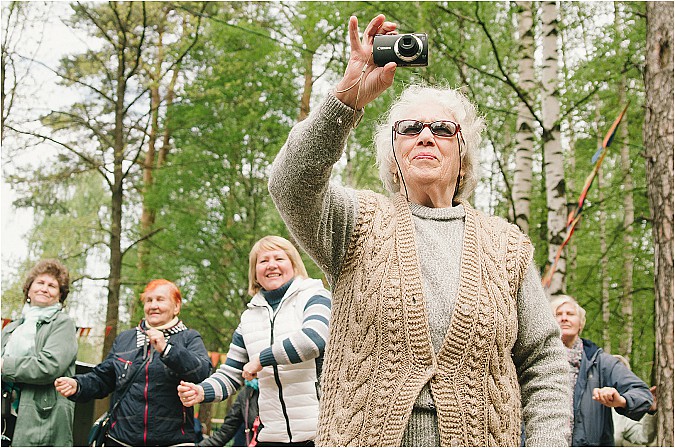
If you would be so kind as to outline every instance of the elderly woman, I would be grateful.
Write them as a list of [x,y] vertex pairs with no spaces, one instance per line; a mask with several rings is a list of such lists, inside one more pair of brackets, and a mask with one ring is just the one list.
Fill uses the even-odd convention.
[[617,358],[606,353],[591,341],[579,337],[586,323],[586,312],[573,297],[562,295],[551,299],[550,306],[561,329],[563,343],[567,347],[569,366],[569,382],[573,390],[573,417],[569,423],[572,429],[572,446],[615,446],[614,430],[611,407],[615,409],[617,413],[637,421],[641,419],[650,409],[653,403],[653,397],[648,386]]
[[351,128],[357,124],[365,106],[392,85],[396,64],[374,67],[372,57],[373,36],[395,32],[396,25],[379,15],[369,23],[360,41],[356,17],[349,18],[351,54],[344,78],[311,115],[294,127],[273,165],[268,189],[291,233],[322,269],[334,288],[333,314],[324,370],[317,445],[519,446],[522,419],[525,423],[527,445],[565,445],[568,415],[565,358],[555,321],[551,318],[537,272],[532,262],[533,246],[517,227],[473,209],[467,201],[477,181],[478,147],[483,123],[472,104],[457,91],[411,86],[392,107],[376,135],[379,171],[391,198],[371,191],[355,191],[330,182],[332,166],[340,159]]
[[63,312],[63,304],[69,292],[69,273],[67,268],[57,260],[49,259],[38,262],[30,271],[23,286],[25,302],[20,319],[9,323],[2,331],[2,392],[15,397],[12,411],[16,416],[13,438],[5,430],[11,430],[13,416],[3,415],[3,435],[12,438],[12,446],[73,446],[72,425],[75,405],[58,395],[52,383],[58,376],[74,374],[78,347],[74,322]]
[[319,280],[309,278],[299,253],[289,241],[279,236],[265,236],[253,245],[249,257],[249,293],[253,297],[242,314],[240,324],[234,333],[226,361],[210,378],[198,385],[182,382],[177,390],[185,406],[192,406],[200,402],[220,401],[233,394],[247,380],[259,378],[259,410],[260,428],[257,438],[257,446],[314,446],[319,405],[318,379],[320,375],[331,310],[330,294]]
[[[112,416],[112,424],[105,441],[105,446],[167,446],[181,444],[195,445],[193,410],[184,408],[175,393],[175,389],[181,380],[200,381],[208,377],[211,369],[211,362],[201,337],[197,331],[188,329],[178,317],[182,299],[178,287],[170,281],[160,279],[149,282],[141,296],[145,317],[136,328],[124,331],[117,336],[106,359],[87,374],[58,378],[54,383],[58,392],[74,401],[83,402],[112,394],[111,405],[119,399],[119,392],[126,387],[126,380],[133,376],[134,381]],[[140,368],[144,370],[134,377],[135,370]]]

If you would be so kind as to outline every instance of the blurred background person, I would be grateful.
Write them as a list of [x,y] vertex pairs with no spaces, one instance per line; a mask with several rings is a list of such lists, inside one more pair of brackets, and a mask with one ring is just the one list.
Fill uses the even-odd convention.
[[210,378],[200,384],[182,382],[177,390],[185,406],[193,406],[200,402],[220,401],[235,393],[245,380],[259,379],[259,414],[261,425],[257,438],[257,446],[313,446],[319,407],[319,382],[331,311],[330,294],[319,280],[309,278],[303,262],[296,248],[286,238],[270,235],[262,238],[252,246],[249,257],[249,294],[253,295],[233,335],[226,361]]
[[[12,440],[12,446],[73,446],[72,425],[74,413],[74,404],[57,394],[53,383],[58,376],[74,374],[78,347],[75,324],[63,311],[63,304],[69,292],[69,271],[59,260],[47,259],[39,262],[30,270],[23,287],[25,302],[20,319],[11,322],[3,329],[1,338],[2,350],[1,368],[3,395],[7,393],[16,417],[13,435],[7,434]],[[5,426],[5,419],[14,420],[11,416],[2,415]]]
[[[656,386],[649,387],[653,397],[653,402],[648,412],[638,421],[633,420],[620,414],[613,409],[612,415],[614,427],[614,437],[616,446],[655,446],[657,433],[655,412],[656,414],[657,409]],[[630,365],[627,359],[620,355],[612,355],[616,358],[627,368],[630,369]]]
[[349,19],[350,58],[343,78],[305,120],[295,125],[273,163],[268,190],[291,233],[324,272],[334,291],[334,308],[324,371],[317,445],[492,446],[518,446],[524,419],[527,445],[565,445],[568,415],[564,350],[534,263],[532,242],[514,225],[474,209],[468,202],[479,177],[480,144],[484,121],[473,104],[458,90],[410,84],[385,112],[375,133],[377,164],[387,195],[348,188],[331,181],[332,166],[341,159],[351,130],[357,125],[367,105],[391,87],[397,67],[393,61],[380,68],[374,64],[372,55],[374,35],[394,33],[397,26],[380,14],[369,22],[360,39],[356,16]]
[[569,423],[572,430],[571,446],[614,446],[614,429],[612,417],[612,407],[619,414],[636,421],[641,419],[653,404],[653,397],[647,385],[615,357],[606,353],[593,342],[579,337],[586,323],[586,312],[573,297],[560,295],[551,299],[550,306],[560,327],[562,340],[567,349],[569,366],[569,379],[573,394],[571,404],[573,411],[573,418]]
[[117,336],[107,357],[90,372],[70,378],[61,376],[54,383],[58,392],[74,401],[81,402],[103,398],[111,394],[111,404],[117,401],[118,395],[125,385],[125,380],[134,374],[134,370],[141,367],[145,370],[138,375],[112,416],[112,424],[104,446],[150,446],[195,445],[195,438],[193,409],[183,407],[175,392],[180,380],[200,381],[208,377],[211,370],[211,362],[201,337],[197,331],[187,328],[179,318],[182,297],[176,285],[164,279],[150,281],[141,296],[144,307],[144,317],[136,328],[124,331]]
[[233,443],[229,446],[241,447],[250,446],[255,446],[258,424],[258,398],[259,392],[258,379],[254,378],[252,381],[246,380],[244,388],[240,390],[234,403],[226,415],[223,422],[216,432],[210,437],[203,439],[197,446],[219,447],[226,446],[231,439]]

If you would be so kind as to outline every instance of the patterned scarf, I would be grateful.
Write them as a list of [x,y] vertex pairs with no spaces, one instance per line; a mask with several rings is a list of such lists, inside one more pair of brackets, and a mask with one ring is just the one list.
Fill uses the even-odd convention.
[[154,328],[162,331],[167,342],[168,342],[171,336],[187,329],[183,322],[176,317],[167,324],[157,327],[152,327],[146,323],[145,319],[141,320],[136,332],[137,342],[137,347],[141,347],[149,343],[147,336],[145,332],[147,329]]
[[571,413],[570,422],[570,435],[568,441],[571,446],[571,439],[574,427],[574,416],[573,397],[573,393],[578,377],[580,370],[581,361],[583,354],[583,345],[581,338],[577,337],[571,348],[567,348],[568,361],[570,366],[569,375],[570,386],[572,391],[572,396],[570,400]]

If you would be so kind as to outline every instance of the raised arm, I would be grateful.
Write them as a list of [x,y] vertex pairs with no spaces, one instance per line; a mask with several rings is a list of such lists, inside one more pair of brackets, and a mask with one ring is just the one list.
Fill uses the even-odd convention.
[[363,37],[359,39],[358,23],[355,17],[351,17],[349,23],[349,35],[351,52],[345,75],[336,88],[310,116],[292,129],[286,142],[275,159],[269,181],[269,191],[280,214],[292,234],[323,271],[332,285],[338,275],[356,217],[356,199],[353,191],[329,183],[333,165],[340,159],[350,130],[363,114],[363,107],[378,96],[392,84],[396,67],[395,63],[390,63],[383,67],[376,67],[372,62],[372,42],[375,35],[395,32],[396,25],[386,21],[382,14],[372,20],[366,28]]

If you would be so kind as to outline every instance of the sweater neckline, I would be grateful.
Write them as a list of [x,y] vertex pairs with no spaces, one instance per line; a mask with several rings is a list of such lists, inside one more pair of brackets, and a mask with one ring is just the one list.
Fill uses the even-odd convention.
[[458,205],[444,208],[437,208],[427,207],[417,203],[409,202],[409,207],[412,215],[419,218],[443,221],[446,221],[458,219],[465,219],[466,213],[463,203]]
[[278,307],[285,295],[291,285],[295,279],[293,276],[290,280],[280,287],[274,290],[266,290],[263,288],[261,288],[260,292],[267,302],[272,308],[274,311]]

